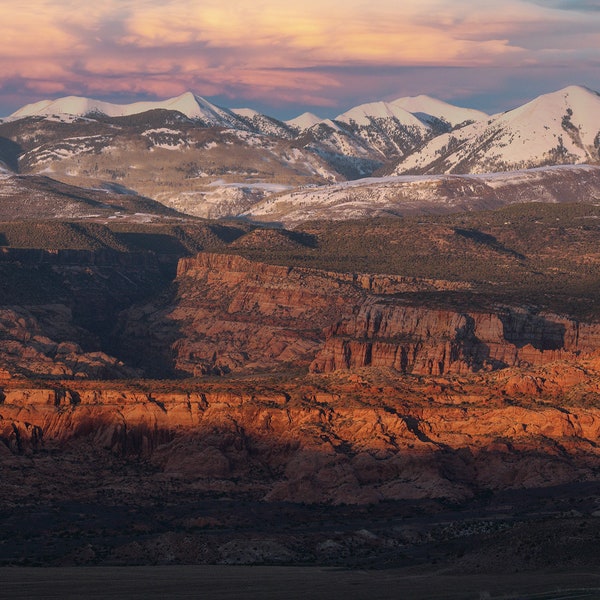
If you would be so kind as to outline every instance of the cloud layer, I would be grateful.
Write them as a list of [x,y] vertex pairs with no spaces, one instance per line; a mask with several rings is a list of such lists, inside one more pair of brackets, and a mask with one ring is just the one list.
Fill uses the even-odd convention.
[[[107,0],[84,7],[78,0],[26,0],[12,6],[5,0],[0,2],[0,105],[16,107],[31,99],[71,94],[132,100],[143,97],[168,97],[191,89],[202,95],[272,106],[336,107],[343,98],[370,99],[421,92],[446,97],[467,98],[477,93],[491,93],[507,79],[546,82],[550,90],[570,82],[600,87],[596,71],[600,63],[600,11],[596,0],[506,0],[501,5],[495,0],[377,0],[305,0],[292,7],[277,0],[128,0]],[[420,72],[431,75],[436,70],[435,80],[416,75]],[[580,79],[562,81],[567,74]],[[424,87],[412,89],[416,80]]]

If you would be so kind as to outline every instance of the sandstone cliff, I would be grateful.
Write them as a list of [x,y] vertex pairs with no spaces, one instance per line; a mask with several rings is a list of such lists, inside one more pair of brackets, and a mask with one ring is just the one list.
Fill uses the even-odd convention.
[[600,344],[600,324],[583,324],[555,315],[534,315],[522,310],[500,307],[496,314],[471,310],[463,312],[433,309],[422,306],[409,306],[370,298],[352,315],[338,322],[328,330],[326,343],[311,365],[312,371],[323,372],[367,366],[390,367],[402,372],[425,374],[462,373],[484,369],[490,370],[514,366],[536,366],[596,350]]
[[[477,309],[469,298],[471,283],[402,276],[336,272],[255,262],[236,255],[205,253],[179,260],[176,279],[169,289],[168,274],[156,256],[121,255],[117,252],[63,251],[56,252],[10,249],[0,254],[0,266],[6,279],[0,333],[6,342],[0,350],[0,365],[14,375],[107,378],[136,376],[138,367],[149,377],[179,377],[259,372],[325,372],[366,367],[388,367],[402,373],[427,374],[463,373],[514,366],[540,365],[591,353],[600,346],[600,325],[593,323],[581,323],[561,316],[501,305]],[[118,320],[117,312],[128,305]]]
[[122,336],[131,355],[151,357],[151,369],[164,364],[164,372],[186,375],[216,374],[297,368],[319,372],[366,367],[389,367],[404,373],[427,374],[461,373],[512,366],[539,365],[593,351],[600,346],[600,324],[580,323],[558,315],[533,313],[521,308],[498,305],[494,311],[474,308],[472,301],[464,310],[444,303],[439,294],[435,305],[426,299],[431,292],[468,292],[470,283],[393,276],[327,272],[308,268],[277,266],[248,260],[238,256],[202,253],[194,257],[180,260],[173,294],[161,301],[134,308],[125,314]]
[[[533,370],[526,376],[514,367],[501,372],[447,378],[393,377],[379,374],[377,380],[356,374],[348,379],[315,378],[291,383],[182,384],[177,388],[145,385],[119,386],[98,382],[69,382],[51,387],[32,387],[24,383],[4,383],[0,408],[0,460],[5,467],[22,468],[24,458],[40,465],[40,486],[49,485],[42,476],[49,460],[60,460],[61,454],[77,452],[77,463],[71,463],[63,476],[80,482],[98,453],[106,452],[153,468],[141,477],[146,487],[159,489],[165,477],[201,492],[245,493],[268,501],[368,503],[392,499],[444,498],[463,500],[485,490],[540,487],[597,478],[600,411],[593,400],[600,392],[598,361],[570,365],[559,363]],[[55,493],[84,497],[97,489],[78,486]],[[34,488],[10,488],[14,500]],[[95,485],[108,485],[113,476],[104,472]]]

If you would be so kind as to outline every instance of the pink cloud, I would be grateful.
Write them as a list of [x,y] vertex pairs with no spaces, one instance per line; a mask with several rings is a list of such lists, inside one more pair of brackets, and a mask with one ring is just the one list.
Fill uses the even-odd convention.
[[[394,75],[380,75],[386,68],[423,67],[519,69],[525,65],[582,67],[598,61],[600,13],[558,10],[523,0],[506,0],[500,10],[497,2],[464,0],[381,0],[365,5],[364,0],[308,0],[296,5],[273,0],[236,1],[230,0],[147,0],[136,2],[105,0],[82,8],[78,0],[27,0],[7,10],[11,17],[0,21],[0,93],[6,85],[43,94],[78,93],[149,95],[163,97],[191,89],[203,94],[255,99],[270,102],[296,102],[301,100],[314,105],[331,106],[341,94],[376,97],[392,87]],[[365,76],[363,69],[371,67],[374,73]]]

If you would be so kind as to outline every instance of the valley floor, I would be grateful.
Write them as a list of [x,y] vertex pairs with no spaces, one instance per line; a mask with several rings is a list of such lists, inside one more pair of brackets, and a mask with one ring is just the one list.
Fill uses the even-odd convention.
[[530,599],[543,600],[600,598],[600,571],[578,572],[549,572],[543,571],[514,574],[509,577],[494,575],[450,575],[442,571],[399,569],[380,571],[355,571],[300,567],[165,566],[161,567],[55,568],[0,568],[0,583],[4,597],[19,600],[38,598],[67,600],[83,598],[97,600],[121,597],[136,600],[200,598],[204,600],[232,600],[240,598],[260,598],[264,600],[277,600],[281,598],[292,600],[343,598],[347,600],[362,600],[367,598],[424,600],[434,598],[441,600],[494,599]]

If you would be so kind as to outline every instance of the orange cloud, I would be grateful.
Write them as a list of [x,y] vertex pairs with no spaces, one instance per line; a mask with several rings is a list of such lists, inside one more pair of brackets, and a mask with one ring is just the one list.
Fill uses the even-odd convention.
[[105,0],[82,7],[79,0],[24,0],[3,12],[10,15],[0,21],[0,94],[4,82],[45,93],[140,93],[163,96],[191,89],[205,95],[240,95],[247,98],[310,99],[312,103],[331,104],[334,91],[343,83],[338,69],[428,66],[519,68],[524,64],[563,65],[570,61],[598,59],[600,13],[557,10],[529,0],[505,0],[500,9],[496,0],[376,0],[307,0],[294,4],[271,0]]
[[[242,6],[207,0],[200,4],[180,0],[129,15],[126,24],[127,32],[120,42],[143,48],[178,46],[199,43],[215,48],[266,49],[262,54],[253,53],[261,62],[261,66],[274,66],[278,59],[285,58],[288,66],[305,66],[317,64],[338,64],[352,60],[385,62],[391,64],[469,64],[478,64],[495,56],[503,57],[511,53],[503,22],[497,29],[502,35],[495,37],[490,30],[490,39],[484,41],[474,40],[464,35],[465,17],[448,14],[435,17],[429,22],[423,17],[428,4],[432,11],[439,2],[403,2],[400,9],[396,1],[382,0],[365,9],[364,2],[348,1],[343,3],[308,0],[296,6],[264,1]],[[484,10],[486,18],[476,19],[469,15],[469,28],[490,27]]]

